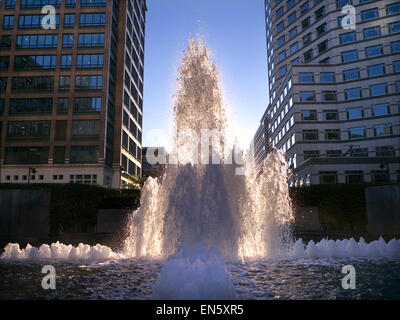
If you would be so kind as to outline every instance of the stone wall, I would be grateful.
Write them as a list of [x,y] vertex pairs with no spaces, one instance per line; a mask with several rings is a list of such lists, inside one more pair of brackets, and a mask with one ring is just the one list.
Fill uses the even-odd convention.
[[400,185],[387,185],[385,186],[379,186],[369,187],[365,189],[367,213],[368,217],[368,225],[367,229],[370,234],[400,234]]
[[47,237],[49,233],[50,192],[35,190],[0,190],[0,237],[6,238],[25,237]]
[[298,207],[295,211],[295,230],[297,233],[312,232],[321,232],[322,228],[318,213],[318,207]]
[[130,209],[126,209],[119,208],[115,209],[99,209],[97,216],[97,233],[109,233],[120,234],[124,232],[127,221],[128,215],[133,211]]

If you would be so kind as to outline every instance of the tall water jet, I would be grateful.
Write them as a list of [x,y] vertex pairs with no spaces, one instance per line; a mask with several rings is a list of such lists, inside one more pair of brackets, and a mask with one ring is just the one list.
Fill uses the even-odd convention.
[[172,155],[177,164],[169,164],[160,182],[150,178],[143,188],[140,208],[131,215],[125,246],[125,255],[132,256],[163,257],[171,255],[181,246],[190,245],[216,246],[227,259],[256,259],[279,254],[285,243],[290,240],[288,231],[293,218],[286,179],[286,164],[283,156],[278,152],[272,153],[267,159],[263,173],[257,178],[253,175],[249,164],[244,162],[242,174],[238,174],[237,166],[231,162],[234,148],[226,145],[226,128],[227,122],[218,72],[210,57],[209,51],[202,42],[191,39],[177,76],[177,88],[174,97],[175,143]]

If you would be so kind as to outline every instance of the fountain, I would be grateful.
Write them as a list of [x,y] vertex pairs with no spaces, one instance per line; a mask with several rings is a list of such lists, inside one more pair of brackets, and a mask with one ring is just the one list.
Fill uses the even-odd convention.
[[[174,97],[175,141],[169,164],[161,180],[149,178],[143,187],[140,208],[131,214],[126,230],[126,239],[123,251],[114,252],[109,248],[99,245],[93,247],[81,244],[75,247],[57,243],[36,248],[29,246],[21,250],[18,244],[8,244],[1,256],[0,265],[17,260],[22,261],[91,262],[102,263],[95,268],[107,268],[111,278],[116,267],[118,276],[124,272],[114,265],[129,265],[136,275],[145,273],[152,285],[139,285],[138,293],[111,293],[120,298],[132,297],[166,299],[210,299],[269,298],[275,289],[262,282],[257,284],[262,290],[254,289],[256,281],[250,270],[256,270],[259,275],[268,273],[273,282],[278,276],[274,272],[276,264],[282,262],[287,270],[296,270],[309,259],[314,262],[316,258],[333,259],[331,265],[336,266],[341,259],[398,259],[400,255],[400,240],[394,239],[387,243],[382,239],[369,243],[353,240],[323,240],[317,244],[311,241],[306,245],[300,240],[294,241],[291,231],[294,220],[287,181],[287,166],[284,156],[276,150],[267,156],[263,172],[256,177],[249,161],[244,161],[235,145],[227,143],[228,124],[217,70],[210,58],[210,53],[202,41],[191,39],[177,76],[177,89]],[[164,262],[161,272],[155,270],[160,262]],[[394,267],[391,263],[383,267],[378,264],[377,269]],[[321,266],[316,272],[330,273]],[[314,287],[320,287],[317,280]],[[144,270],[152,270],[150,275]],[[92,269],[95,275],[98,269]],[[329,292],[338,292],[335,288]],[[291,298],[289,289],[287,296]]]
[[[286,178],[286,163],[280,152],[274,152],[268,159],[263,174],[254,180],[249,169],[245,175],[236,175],[236,165],[225,161],[233,151],[226,143],[226,113],[223,105],[218,72],[210,60],[208,50],[202,42],[191,39],[181,67],[179,69],[174,108],[176,133],[174,149],[172,153],[177,155],[178,163],[168,166],[160,184],[150,177],[143,190],[141,206],[132,216],[126,241],[125,252],[129,256],[166,257],[172,254],[182,245],[193,245],[217,246],[226,259],[257,259],[279,255],[281,250],[289,244],[290,225],[293,220]],[[212,152],[215,164],[201,164],[209,160],[208,140],[194,137],[200,137],[204,131],[213,132]],[[181,133],[191,130],[191,135]]]

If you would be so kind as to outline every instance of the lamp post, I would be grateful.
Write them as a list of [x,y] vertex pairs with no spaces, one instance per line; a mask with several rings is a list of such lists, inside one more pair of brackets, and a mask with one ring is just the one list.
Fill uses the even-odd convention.
[[[28,179],[27,183],[29,186],[30,182],[31,173],[34,174],[37,172],[35,168],[31,167],[29,167],[28,170]],[[32,162],[32,152],[38,151],[38,149],[30,148],[29,149],[29,164],[33,163]]]
[[31,173],[34,174],[37,172],[35,168],[29,167],[28,170],[28,180],[27,184],[29,185],[30,183],[30,179]]
[[381,163],[379,168],[382,170],[386,168],[386,172],[388,181],[390,184],[390,175],[389,166],[388,162],[383,162]]

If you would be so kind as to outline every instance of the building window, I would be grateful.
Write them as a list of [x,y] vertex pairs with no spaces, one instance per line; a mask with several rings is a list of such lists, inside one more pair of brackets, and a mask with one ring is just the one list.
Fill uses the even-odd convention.
[[298,42],[296,42],[290,46],[290,54],[293,54],[299,50],[299,47]]
[[306,12],[308,9],[309,11],[310,5],[308,0],[307,2],[302,5],[301,4],[300,10],[302,14]]
[[389,26],[389,34],[391,34],[395,33],[400,32],[400,22],[393,22],[395,23],[390,23]]
[[320,157],[320,151],[318,150],[309,150],[307,151],[308,150],[304,151],[304,161],[308,160],[310,158],[316,158]]
[[374,8],[366,10],[365,10],[361,12],[361,20],[363,21],[367,21],[373,19],[380,17],[379,16],[378,8]]
[[344,70],[343,73],[344,81],[348,81],[355,80],[360,78],[360,70],[359,68],[355,68],[355,69]]
[[278,41],[278,47],[280,47],[284,45],[285,43],[285,36],[283,36],[279,38]]
[[73,27],[75,24],[75,14],[65,14],[64,17],[64,27]]
[[345,175],[346,181],[347,184],[362,183],[364,182],[364,178],[363,171],[345,171]]
[[69,99],[67,98],[60,98],[58,99],[57,108],[57,113],[59,114],[68,113]]
[[355,148],[350,150],[350,157],[362,157],[367,158],[368,156],[368,148]]
[[326,129],[325,132],[325,140],[340,140],[341,138],[340,134],[340,130],[338,129]]
[[[22,29],[29,28],[29,29],[36,28],[41,28],[41,22],[45,15],[33,14],[35,15],[20,15],[18,21],[18,28]],[[59,22],[59,14],[56,14],[56,25],[58,28]]]
[[42,98],[32,99],[26,98],[28,99],[10,99],[9,108],[9,113],[12,114],[50,114],[52,110],[52,98]]
[[326,152],[326,156],[329,157],[333,157],[333,158],[337,157],[341,157],[342,155],[342,151],[340,150],[327,150]]
[[374,135],[377,136],[385,136],[392,135],[392,125],[390,124],[382,124],[378,125],[374,125]]
[[283,61],[286,57],[286,52],[285,50],[283,51],[280,53],[279,52],[278,58],[279,62]]
[[400,60],[396,61],[393,61],[393,72],[400,72]]
[[102,86],[103,76],[99,75],[99,76],[94,75],[92,76],[76,76],[75,79],[75,90],[101,90]]
[[324,18],[325,12],[325,8],[324,6],[315,11],[315,17],[316,21],[322,18],[323,16]]
[[319,172],[320,180],[320,184],[336,184],[337,182],[337,172],[335,171],[321,171]]
[[73,45],[74,35],[72,34],[64,34],[63,37],[63,47],[65,48],[69,48],[73,47]]
[[10,48],[11,46],[11,42],[12,36],[10,35],[2,35],[0,39],[0,49],[1,49],[5,50]]
[[396,2],[398,3],[391,4],[386,6],[386,9],[387,15],[391,15],[400,13],[400,2]]
[[304,91],[300,92],[300,101],[305,102],[314,102],[316,100],[315,97],[315,91]]
[[395,155],[395,147],[393,146],[380,146],[376,147],[376,156],[379,157],[394,157]]
[[3,19],[3,29],[12,29],[14,26],[14,16],[12,15],[7,15],[9,16],[4,16]]
[[312,18],[308,17],[302,21],[302,28],[303,30],[309,27],[311,23],[311,19]]
[[73,120],[72,123],[72,136],[75,137],[96,137],[99,135],[100,131],[100,120]]
[[312,73],[299,73],[299,82],[302,83],[313,83],[314,81],[314,74]]
[[102,101],[101,97],[92,97],[90,98],[75,98],[74,101],[74,113],[82,113],[95,112],[99,112],[101,111],[101,107]]
[[353,88],[349,89],[345,89],[345,100],[351,100],[358,99],[362,98],[362,92],[361,88]]
[[379,84],[371,85],[370,88],[370,96],[378,96],[387,94],[388,92],[387,84],[385,83],[381,83],[383,84]]
[[318,44],[318,50],[319,54],[320,54],[327,50],[328,48],[328,40],[326,40]]
[[322,101],[329,102],[336,101],[337,99],[336,95],[336,91],[322,91]]
[[304,60],[305,62],[309,62],[313,57],[313,50],[312,49],[308,50],[308,51],[304,53]]
[[14,77],[12,80],[12,91],[52,91],[54,88],[54,77],[47,76],[43,76],[39,77]]
[[293,13],[288,16],[288,24],[289,24],[293,23],[296,19],[296,11],[293,12]]
[[321,25],[316,28],[317,34],[317,36],[320,36],[326,33],[327,29],[327,24],[325,23]]
[[7,138],[14,139],[19,139],[23,138],[32,139],[48,139],[50,136],[51,121],[8,121],[7,132]]
[[373,105],[372,108],[372,115],[375,116],[381,116],[390,114],[390,105],[387,103],[383,103],[385,104],[381,104]]
[[339,115],[338,110],[324,110],[323,114],[324,120],[325,121],[338,121],[339,119]]
[[312,41],[312,34],[310,33],[308,34],[307,35],[303,37],[303,44],[306,45]]
[[342,9],[344,6],[348,5],[352,5],[352,0],[336,0],[337,9]]
[[377,76],[385,74],[385,65],[383,64],[379,64],[377,65],[368,66],[367,68],[368,76],[370,77]]
[[301,110],[302,120],[307,121],[316,121],[317,119],[317,114],[316,110]]
[[335,73],[331,72],[321,72],[320,75],[320,82],[323,83],[334,83],[335,81]]
[[391,49],[392,53],[399,52],[400,52],[400,41],[395,41],[397,42],[392,42],[391,45]]
[[5,154],[4,163],[7,164],[47,164],[48,160],[49,148],[47,147],[5,147]]
[[14,70],[31,69],[29,70],[51,69],[55,69],[56,67],[56,55],[34,55],[30,56],[15,56],[14,61]]
[[363,30],[364,38],[364,39],[368,39],[376,37],[379,37],[381,34],[380,26],[374,26],[376,27],[367,28]]
[[362,107],[356,107],[354,108],[350,108],[346,109],[347,115],[347,119],[350,120],[356,119],[360,119],[364,117],[364,108]]
[[286,75],[287,71],[287,67],[285,66],[281,67],[279,70],[280,76],[282,76]]
[[377,171],[371,171],[371,178],[372,182],[379,183],[385,183],[389,181],[389,177],[388,176],[387,171],[375,170]]
[[87,33],[83,34],[79,34],[78,45],[78,47],[103,47],[105,42],[105,37],[104,33]]
[[39,34],[40,35],[17,35],[17,40],[16,47],[19,48],[56,48],[58,43],[58,35],[54,34],[43,35]]
[[105,25],[106,15],[105,13],[83,13],[81,14],[80,15],[80,26],[103,26]]
[[289,32],[289,36],[291,39],[295,37],[297,34],[297,27],[292,28]]
[[304,142],[305,141],[318,141],[319,139],[318,130],[314,130],[310,129],[308,130],[302,130],[302,134]]
[[60,68],[63,69],[71,68],[72,66],[72,55],[62,55],[61,58],[61,64]]
[[101,68],[103,67],[103,63],[104,55],[102,54],[87,54],[83,55],[77,55],[77,68]]
[[7,78],[0,78],[0,92],[5,92],[7,88],[7,82],[8,84]]
[[366,136],[366,128],[364,127],[359,127],[355,128],[349,128],[348,131],[349,135],[349,139],[356,139],[365,138]]
[[96,163],[98,160],[98,156],[99,150],[98,146],[71,146],[70,151],[70,163],[74,164],[87,163]]
[[375,57],[378,56],[383,55],[383,45],[375,45],[377,46],[373,46],[365,48],[365,54],[367,58]]
[[358,51],[356,50],[352,50],[350,51],[342,52],[342,62],[344,63],[358,60]]
[[69,90],[70,88],[70,76],[60,76],[59,79],[59,90]]
[[284,21],[282,21],[278,24],[277,25],[277,33],[282,32],[280,31],[284,30]]
[[284,13],[283,8],[284,7],[280,7],[276,12],[276,18],[280,18],[283,14]]
[[352,31],[354,32],[350,32],[346,33],[340,35],[340,43],[342,44],[351,43],[356,41],[356,32]]

